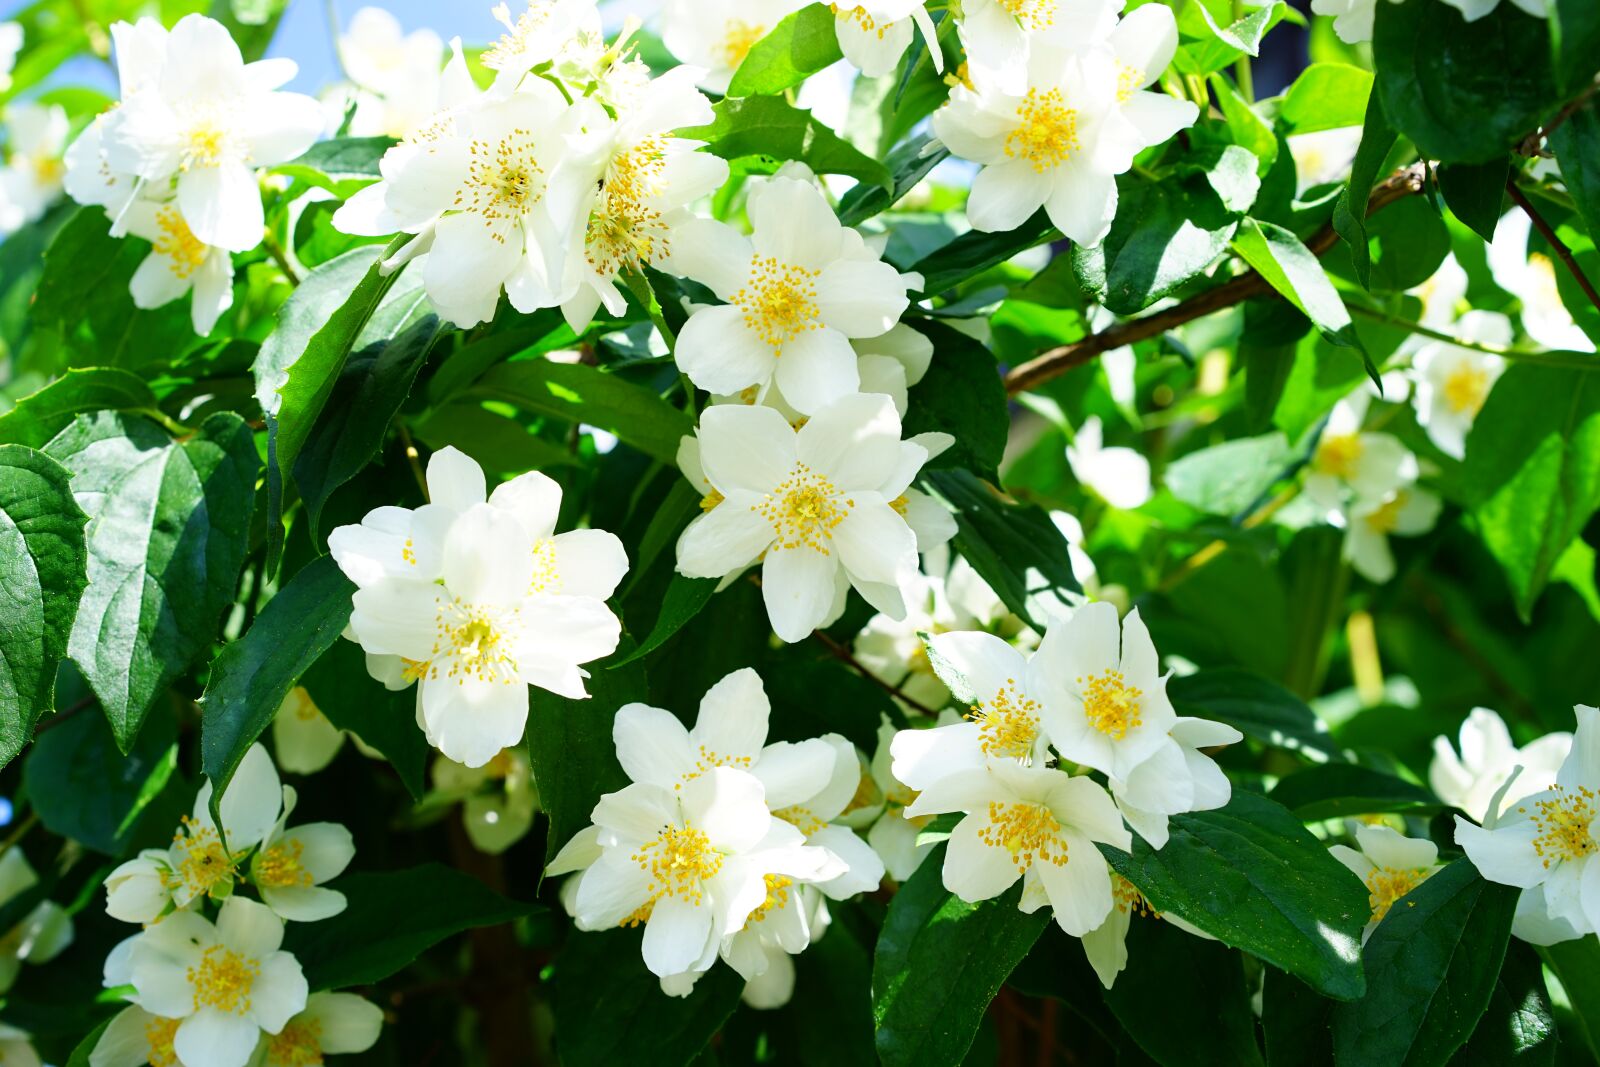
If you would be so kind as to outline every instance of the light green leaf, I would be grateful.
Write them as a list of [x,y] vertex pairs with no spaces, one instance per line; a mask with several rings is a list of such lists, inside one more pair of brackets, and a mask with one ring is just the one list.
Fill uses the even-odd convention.
[[842,58],[833,13],[826,4],[814,3],[788,15],[752,46],[732,78],[726,96],[734,98],[781,93],[802,83],[808,77],[830,66]]
[[491,369],[469,391],[469,395],[505,401],[536,413],[594,426],[616,435],[621,441],[662,462],[674,463],[681,438],[694,432],[692,420],[653,391],[600,368],[572,363],[557,363],[541,358],[510,362]]
[[1180,500],[1208,514],[1232,516],[1246,511],[1283,476],[1290,457],[1288,438],[1279,432],[1262,436],[1229,441],[1187,455],[1173,462],[1167,469],[1164,480],[1169,490]]
[[1279,109],[1279,118],[1288,127],[1286,133],[1296,135],[1362,125],[1374,79],[1371,73],[1355,66],[1339,63],[1313,63],[1300,74],[1286,92]]
[[1375,92],[1369,99],[1362,135],[1347,186],[1336,204],[1332,224],[1335,230],[1350,248],[1358,280],[1364,287],[1370,284],[1371,263],[1367,232],[1367,207],[1384,161],[1397,140],[1397,135],[1386,117],[1381,96]]
[[129,411],[156,408],[156,398],[142,378],[126,371],[105,367],[69,369],[58,379],[34,393],[19,400],[14,408],[0,415],[0,443],[15,443],[39,449],[70,423],[75,416],[82,413],[103,410]]
[[1359,347],[1351,323],[1350,315],[1317,259],[1293,233],[1281,227],[1254,219],[1246,219],[1233,242],[1234,250],[1282,296],[1308,317],[1327,339],[1336,344]]
[[805,163],[815,172],[847,175],[892,190],[894,181],[884,163],[866,156],[807,112],[776,96],[752,96],[740,99],[726,99],[714,106],[716,117],[712,125],[680,129],[679,136],[705,141],[711,153],[728,160],[765,158],[772,161],[770,169],[775,170],[779,161],[796,160]]

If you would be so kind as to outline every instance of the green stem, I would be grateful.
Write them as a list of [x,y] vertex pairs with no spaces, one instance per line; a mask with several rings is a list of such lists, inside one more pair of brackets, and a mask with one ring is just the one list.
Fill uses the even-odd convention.
[[1567,354],[1526,352],[1448,334],[1409,320],[1356,304],[1346,304],[1351,313],[1406,331],[1411,334],[1431,339],[1469,350],[1497,356],[1512,361],[1559,369],[1600,370],[1600,356],[1588,356],[1576,353]]
[[[1235,64],[1235,80],[1238,91],[1247,103],[1254,103],[1253,75],[1249,55],[1241,55]],[[1239,22],[1244,16],[1243,0],[1232,0],[1232,18],[1235,23]]]

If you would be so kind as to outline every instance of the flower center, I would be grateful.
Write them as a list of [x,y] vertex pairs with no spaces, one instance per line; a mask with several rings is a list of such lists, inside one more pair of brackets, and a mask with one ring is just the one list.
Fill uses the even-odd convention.
[[1313,464],[1317,470],[1347,480],[1354,475],[1358,463],[1364,451],[1364,446],[1358,434],[1351,433],[1323,437],[1318,444]]
[[763,922],[773,910],[783,907],[787,902],[789,888],[794,884],[791,878],[773,874],[768,874],[763,876],[767,889],[767,894],[761,905],[752,913],[747,921],[753,923]]
[[803,806],[795,805],[771,812],[774,817],[788,823],[798,829],[808,838],[815,834],[824,828],[825,824],[807,808]]
[[608,278],[627,268],[636,269],[670,253],[668,231],[662,224],[661,212],[653,205],[653,200],[661,193],[667,157],[667,137],[653,136],[634,145],[613,159],[608,170],[599,199],[589,218],[586,245],[586,257],[597,274]]
[[1465,362],[1447,376],[1442,391],[1447,404],[1452,411],[1458,414],[1476,415],[1481,409],[1486,400],[1490,386],[1488,371]]
[[724,67],[731,70],[738,70],[754,45],[767,34],[768,29],[765,25],[748,23],[736,18],[730,20],[726,25],[724,38],[714,51],[720,58]]
[[273,1067],[320,1067],[324,1062],[320,1041],[320,1023],[313,1021],[288,1023],[277,1035],[268,1036],[268,1063]]
[[548,5],[536,6],[533,2],[512,24],[506,5],[502,3],[492,13],[509,31],[481,55],[481,63],[491,70],[501,70],[511,68],[522,60],[531,39],[547,22],[551,13]]
[[[440,604],[432,662],[421,666],[418,677],[440,678],[439,660],[445,660],[445,677],[464,681],[467,677],[510,684],[517,681],[515,666],[506,638],[505,618],[500,612],[455,600]],[[517,613],[513,610],[506,614],[514,617]]]
[[257,960],[244,957],[219,944],[213,944],[204,951],[199,966],[188,968],[187,977],[193,988],[194,1010],[210,1007],[227,1014],[239,1014],[249,1010],[251,1006],[250,996],[255,979],[259,976],[260,966]]
[[1067,161],[1079,147],[1077,132],[1077,112],[1067,106],[1060,88],[1041,93],[1038,89],[1029,89],[1017,112],[1018,123],[1006,137],[1004,150],[1007,157],[1025,159],[1040,173]]
[[35,180],[38,184],[45,186],[52,186],[60,182],[64,176],[66,168],[63,161],[51,156],[41,156],[34,158],[31,162]]
[[1116,741],[1124,739],[1130,730],[1143,724],[1140,715],[1142,690],[1127,684],[1122,672],[1108,669],[1101,674],[1076,679],[1082,688],[1085,714],[1091,726]]
[[145,1026],[144,1033],[149,1049],[147,1056],[149,1067],[180,1067],[174,1048],[174,1038],[181,1020],[153,1017]]
[[221,163],[227,148],[228,138],[224,129],[211,119],[202,119],[189,128],[186,144],[181,156],[180,167],[184,172],[197,167],[214,167]]
[[966,717],[980,725],[980,746],[985,755],[1029,762],[1039,735],[1039,703],[1019,692],[1014,679],[1008,679],[991,700],[968,713]]
[[1364,879],[1369,891],[1369,904],[1371,911],[1371,922],[1380,922],[1388,913],[1394,904],[1427,878],[1431,872],[1423,869],[1396,869],[1377,867]]
[[826,555],[831,554],[830,545],[832,531],[844,520],[854,506],[853,500],[841,497],[829,479],[813,472],[804,464],[797,464],[790,476],[751,508],[762,514],[773,526],[777,540],[774,547],[778,549],[810,548]]
[[652,901],[671,896],[699,905],[704,897],[703,881],[715,875],[721,868],[723,857],[712,847],[706,833],[686,825],[682,827],[671,826],[664,828],[654,840],[645,844],[631,857],[653,878],[648,890]]
[[557,566],[556,549],[554,538],[542,538],[534,543],[532,551],[533,559],[533,567],[529,590],[530,595],[559,592],[561,585],[560,574]]
[[779,355],[783,346],[807,331],[820,328],[815,281],[819,272],[785,264],[772,257],[757,257],[753,262],[746,286],[731,296],[731,302],[741,308],[746,325]]
[[1125,103],[1132,97],[1134,93],[1140,90],[1145,80],[1145,73],[1141,69],[1118,63],[1118,74],[1117,97],[1118,103]]
[[517,129],[495,142],[475,138],[470,144],[468,175],[454,198],[453,208],[480,216],[494,233],[496,241],[505,242],[505,234],[499,231],[505,223],[519,223],[542,198],[545,189],[544,172],[535,155],[535,146],[528,130]]
[[200,824],[190,816],[183,816],[181,831],[173,837],[177,858],[173,871],[193,896],[209,893],[216,885],[232,880],[235,872],[235,861],[228,856],[216,831]]
[[997,0],[1001,7],[1014,17],[1023,28],[1032,31],[1039,31],[1047,29],[1054,24],[1054,13],[1049,0]]
[[709,512],[724,502],[725,498],[723,494],[713,487],[709,492],[704,495],[700,501],[699,505],[701,512]]
[[154,251],[167,259],[169,271],[178,279],[187,279],[203,265],[208,253],[208,247],[196,238],[179,212],[170,205],[157,212],[156,222],[160,232],[153,244]]
[[1409,494],[1401,489],[1364,519],[1368,526],[1374,533],[1385,534],[1393,533],[1398,527],[1400,515],[1409,500]]
[[291,839],[273,845],[262,852],[255,866],[255,880],[258,886],[272,887],[310,886],[314,884],[313,876],[303,865],[303,841]]
[[1579,786],[1575,792],[1557,784],[1548,799],[1537,802],[1533,818],[1540,831],[1533,843],[1536,854],[1542,858],[1543,867],[1547,869],[1555,863],[1583,858],[1600,848],[1589,829],[1596,816],[1595,791]]
[[1050,863],[1057,866],[1065,865],[1068,858],[1067,844],[1060,836],[1061,827],[1047,807],[1035,804],[991,802],[988,807],[989,823],[979,831],[979,839],[989,846],[1007,849],[1019,871],[1025,871],[1036,861]]

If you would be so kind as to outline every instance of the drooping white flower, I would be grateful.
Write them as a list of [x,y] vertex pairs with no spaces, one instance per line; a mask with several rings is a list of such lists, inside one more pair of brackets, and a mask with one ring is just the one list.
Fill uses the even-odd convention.
[[286,696],[273,720],[272,730],[276,762],[282,770],[297,774],[308,775],[322,770],[330,764],[343,746],[345,734],[322,713],[304,687],[297,686]]
[[725,224],[704,218],[684,223],[674,237],[671,270],[706,284],[725,304],[697,309],[679,333],[675,354],[678,364],[696,385],[716,394],[736,394],[754,385],[759,397],[775,385],[798,412],[813,415],[830,402],[856,392],[861,384],[851,339],[877,337],[889,332],[909,305],[908,290],[921,286],[920,276],[902,274],[877,258],[855,231],[841,225],[821,193],[809,182],[777,177],[753,190],[747,207],[754,233],[747,238]]
[[846,581],[877,609],[898,618],[906,613],[899,586],[916,567],[917,538],[895,506],[927,459],[928,450],[914,441],[901,441],[900,421],[888,396],[855,394],[820,410],[798,432],[772,408],[729,405],[710,408],[703,415],[698,433],[699,457],[713,492],[677,542],[677,570],[689,577],[718,577],[740,573],[761,558],[763,596],[774,631],[786,642],[801,641],[828,618]]
[[1524,212],[1513,210],[1500,219],[1488,249],[1488,263],[1496,285],[1518,298],[1521,303],[1520,321],[1527,335],[1540,345],[1550,349],[1593,352],[1595,343],[1576,323],[1562,300],[1557,280],[1558,266],[1547,251],[1529,251],[1532,222]]
[[1172,914],[1156,912],[1136,886],[1116,872],[1111,871],[1113,906],[1104,923],[1080,937],[1085,956],[1105,989],[1113,988],[1116,978],[1126,967],[1128,959],[1126,939],[1134,918],[1138,916],[1157,921],[1163,921],[1184,932],[1208,940],[1215,940],[1212,936]]
[[248,251],[260,243],[265,221],[254,168],[280,164],[303,153],[323,130],[321,107],[310,97],[275,90],[295,75],[295,64],[285,59],[245,65],[237,45],[220,22],[196,14],[181,18],[170,34],[159,78],[147,89],[124,101],[109,119],[104,144],[111,169],[136,175],[150,186],[175,188],[178,207],[193,234],[203,243],[237,251]]
[[1009,71],[1020,77],[1025,68],[1030,42],[1040,40],[1057,47],[1082,48],[1106,41],[1115,27],[1125,0],[967,0],[961,6],[959,30],[969,60],[1002,75]]
[[129,1005],[112,1018],[88,1057],[90,1067],[145,1067],[149,1064],[172,1065],[180,1063],[174,1047],[174,1037],[182,1020],[155,1016],[136,1005]]
[[1336,844],[1329,849],[1332,855],[1362,880],[1369,893],[1370,918],[1363,931],[1362,939],[1364,944],[1397,902],[1441,868],[1437,846],[1431,841],[1409,838],[1387,826],[1359,825],[1355,831],[1358,849]]
[[1338,402],[1331,412],[1319,438],[1304,481],[1304,493],[1318,509],[1331,514],[1340,513],[1353,499],[1381,501],[1396,490],[1415,482],[1418,476],[1416,457],[1393,435],[1362,430],[1372,396],[1364,387]]
[[1109,783],[1111,793],[1129,826],[1154,848],[1165,847],[1169,834],[1168,820],[1172,815],[1223,808],[1231,798],[1231,784],[1216,762],[1202,750],[1242,742],[1243,734],[1232,726],[1205,719],[1181,716],[1174,721],[1168,741],[1140,763],[1124,778],[1112,778]]
[[913,28],[920,29],[929,48],[935,70],[943,73],[943,56],[936,42],[936,30],[922,0],[841,0],[831,5],[835,15],[835,27],[839,45],[846,59],[868,78],[881,77],[895,68],[913,40]]
[[664,0],[660,15],[660,30],[664,46],[681,62],[700,70],[699,87],[715,93],[726,93],[732,77],[755,44],[772,31],[783,18],[804,6],[802,0]]
[[197,913],[176,913],[134,938],[126,956],[134,1003],[153,1015],[180,1021],[173,1035],[173,1049],[184,1067],[245,1067],[263,1034],[276,1035],[307,1005],[308,987],[297,959],[280,949],[284,923],[265,906],[237,896],[224,901],[215,925]]
[[[61,906],[46,899],[38,903],[13,927],[0,936],[0,995],[9,990],[17,980],[23,963],[39,964],[48,963],[72,944],[75,934],[72,918]],[[36,886],[40,879],[20,848],[13,845],[0,854],[0,906],[7,904]]]
[[175,202],[161,205],[138,199],[129,205],[122,219],[127,232],[150,241],[153,247],[130,280],[130,290],[137,308],[158,308],[192,292],[191,321],[196,334],[206,337],[233,301],[233,265],[229,250],[206,244],[196,237]]
[[1593,861],[1600,848],[1594,829],[1600,826],[1600,799],[1600,710],[1580,705],[1575,710],[1577,725],[1571,750],[1558,771],[1554,787],[1527,796],[1505,809],[1497,818],[1487,817],[1482,827],[1456,816],[1456,840],[1485,879],[1543,894],[1541,911],[1546,919],[1565,923],[1577,934],[1588,934],[1600,929],[1600,864]]
[[20,103],[8,106],[5,114],[7,156],[4,167],[0,169],[0,235],[11,233],[42,216],[62,194],[65,169],[63,158],[70,126],[65,110],[58,105],[46,106],[33,103]]
[[949,775],[927,787],[907,810],[912,815],[965,812],[950,836],[942,871],[945,887],[965,901],[974,902],[997,897],[1020,879],[1024,882],[1020,908],[1030,912],[1048,903],[1064,932],[1079,937],[1100,926],[1114,908],[1110,868],[1094,843],[1102,842],[1125,850],[1131,848],[1131,838],[1106,790],[1087,777],[1073,777],[1057,770],[993,760],[987,767]]
[[[1506,367],[1504,358],[1435,340],[1423,346],[1412,359],[1418,419],[1436,446],[1446,454],[1461,460],[1465,454],[1465,439],[1495,383]],[[1512,330],[1509,320],[1496,312],[1470,311],[1456,325],[1456,334],[1466,340],[1507,347],[1512,341]]]
[[[110,111],[96,116],[65,152],[63,185],[68,195],[80,204],[103,206],[113,221],[121,219],[131,200],[142,195],[160,201],[159,190],[150,188],[130,171],[114,168],[107,154],[107,131],[116,112]],[[151,89],[160,76],[165,61],[168,31],[157,19],[146,17],[135,23],[117,21],[110,28],[118,75],[121,100],[124,104],[139,94]]]
[[[1552,732],[1521,748],[1517,748],[1503,719],[1495,711],[1476,707],[1462,722],[1459,733],[1459,755],[1446,736],[1433,739],[1434,756],[1429,769],[1429,783],[1435,794],[1447,803],[1462,810],[1481,823],[1504,812],[1508,806],[1555,784],[1557,772],[1569,755],[1573,741],[1572,733]],[[1499,811],[1490,812],[1491,799],[1503,788],[1519,766],[1523,769],[1501,799]]]
[[1389,543],[1389,536],[1417,536],[1432,529],[1442,509],[1442,502],[1437,495],[1413,485],[1398,488],[1377,499],[1356,499],[1347,512],[1343,554],[1357,572],[1372,582],[1388,582],[1395,574],[1396,566]]
[[340,823],[320,822],[285,828],[297,800],[293,787],[284,787],[282,813],[250,859],[249,876],[267,907],[284,920],[307,922],[328,918],[344,911],[347,903],[344,894],[322,885],[343,872],[356,852],[350,831]]
[[1066,449],[1068,463],[1077,479],[1114,507],[1128,510],[1137,508],[1148,502],[1153,494],[1149,461],[1135,449],[1120,447],[1102,447],[1103,429],[1098,416],[1089,416],[1077,431]]
[[243,857],[267,837],[279,820],[285,795],[276,771],[264,747],[257,743],[249,748],[220,802],[221,832],[210,811],[212,784],[208,781],[201,786],[192,815],[184,818],[168,849],[149,849],[114,869],[106,879],[107,913],[123,922],[154,924],[174,910],[185,911],[207,896],[225,897],[231,891]]
[[[1502,0],[1443,0],[1458,9],[1466,21],[1471,22],[1481,19],[1494,11]],[[1543,0],[1509,0],[1524,13],[1540,18],[1547,18],[1548,10]]]
[[353,95],[356,108],[350,122],[349,135],[360,137],[386,136],[403,138],[422,128],[439,106],[442,66],[446,57],[444,41],[433,31],[425,28],[406,34],[398,20],[385,9],[370,6],[359,9],[338,39],[338,52],[343,68],[358,91]]
[[527,751],[521,745],[505,749],[479,768],[468,768],[441,755],[435,762],[431,771],[434,788],[447,797],[460,796],[462,804],[462,824],[475,848],[491,854],[502,853],[528,833],[541,806]]
[[1408,292],[1422,301],[1422,310],[1417,322],[1436,330],[1449,330],[1457,320],[1459,308],[1466,299],[1469,280],[1465,271],[1451,252],[1428,279]]
[[303,1010],[291,1018],[278,1033],[264,1037],[250,1063],[250,1067],[297,1067],[323,1063],[326,1055],[354,1054],[367,1051],[378,1041],[383,1023],[383,1010],[362,997],[351,993],[319,992],[310,995]]

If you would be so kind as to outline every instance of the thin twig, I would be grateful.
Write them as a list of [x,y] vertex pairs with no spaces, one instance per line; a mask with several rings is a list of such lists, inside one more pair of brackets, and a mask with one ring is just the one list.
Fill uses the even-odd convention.
[[57,712],[51,717],[40,722],[37,726],[34,733],[35,738],[52,729],[81,712],[96,702],[96,697],[91,694],[80,699],[65,709]]
[[401,421],[396,424],[401,438],[408,463],[416,480],[425,502],[432,502],[425,474],[420,464],[419,454],[407,426]]
[[1528,157],[1540,156],[1543,145],[1555,130],[1585,106],[1600,87],[1600,83],[1593,83],[1572,100],[1567,103],[1550,122],[1524,139],[1518,148],[1519,154]]
[[286,252],[269,227],[264,230],[263,241],[263,246],[291,284],[297,286],[300,280],[289,260]]
[[41,820],[36,810],[30,812],[12,831],[0,844],[0,855],[3,855],[18,843]]
[[832,655],[852,668],[863,677],[905,704],[926,715],[935,717],[940,713],[907,695],[900,687],[885,681],[875,675],[859,662],[849,650],[819,629],[812,634]]
[[1600,311],[1600,295],[1577,262],[1571,251],[1518,187],[1513,179],[1508,179],[1506,188],[1511,199],[1530,219],[1534,227],[1547,242],[1593,305]]
[[1503,346],[1473,340],[1430,328],[1420,323],[1372,309],[1359,304],[1347,303],[1348,310],[1353,314],[1386,324],[1414,335],[1442,342],[1457,347],[1518,362],[1561,369],[1600,370],[1600,361],[1592,355],[1562,355],[1557,353],[1529,352]]

